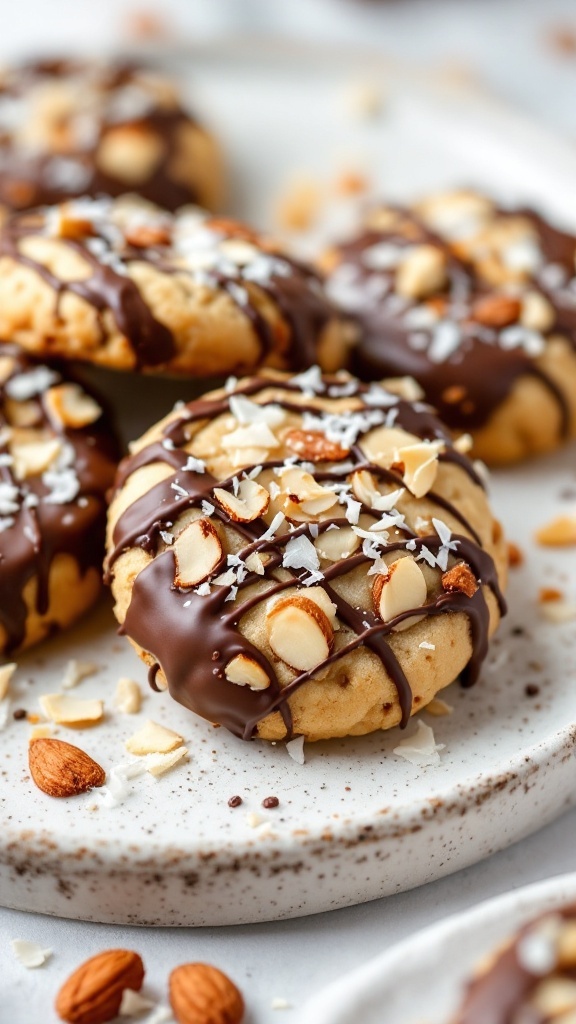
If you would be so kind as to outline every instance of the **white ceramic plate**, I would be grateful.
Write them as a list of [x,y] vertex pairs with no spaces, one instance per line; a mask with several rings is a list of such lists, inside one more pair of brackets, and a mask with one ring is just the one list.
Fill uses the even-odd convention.
[[[138,719],[113,714],[111,696],[118,676],[131,675],[145,684],[145,672],[127,644],[117,637],[107,602],[76,629],[21,658],[12,706],[36,710],[38,694],[57,689],[68,658],[95,660],[103,667],[99,675],[82,683],[78,694],[107,696],[107,722],[91,731],[60,730],[59,736],[79,742],[108,769],[126,759],[123,743],[142,718],[151,717],[180,731],[191,750],[191,761],[157,781],[148,776],[134,780],[132,793],[121,806],[106,806],[97,793],[66,801],[51,801],[32,786],[27,774],[27,725],[10,720],[1,737],[0,901],[8,906],[92,920],[165,925],[229,924],[303,915],[369,900],[427,882],[479,860],[545,824],[574,801],[576,634],[573,622],[557,627],[543,623],[535,602],[539,586],[560,586],[574,599],[574,553],[546,553],[530,544],[534,528],[568,505],[562,494],[575,486],[573,449],[494,479],[494,501],[508,531],[527,553],[526,565],[512,575],[510,616],[504,623],[476,689],[464,692],[456,684],[444,695],[455,711],[450,717],[428,720],[444,747],[439,768],[418,769],[391,753],[402,737],[399,732],[308,746],[304,767],[290,759],[283,745],[246,744],[190,715],[164,695],[149,694]],[[265,225],[279,183],[302,169],[333,177],[345,165],[362,160],[387,193],[404,195],[437,185],[472,181],[512,198],[533,200],[576,224],[576,158],[572,149],[479,98],[391,69],[383,76],[386,104],[382,117],[370,123],[349,117],[342,101],[352,79],[381,71],[341,59],[248,52],[234,48],[193,57],[194,86],[227,146],[237,174],[237,209]],[[191,397],[194,385],[100,374],[120,412],[125,436],[135,435],[170,408],[176,397]],[[272,794],[281,800],[277,810],[263,811],[261,801]],[[265,825],[254,828],[246,820],[250,811],[259,814]],[[232,811],[226,801],[241,794],[244,804]],[[536,697],[525,696],[528,683],[540,687]]]
[[349,974],[311,1000],[302,1011],[301,1024],[355,1024],[360,1020],[364,1024],[441,1024],[447,1024],[457,1008],[466,983],[477,964],[531,918],[576,899],[576,874],[567,874],[525,887],[484,902],[458,915],[454,915],[398,944],[363,967]]

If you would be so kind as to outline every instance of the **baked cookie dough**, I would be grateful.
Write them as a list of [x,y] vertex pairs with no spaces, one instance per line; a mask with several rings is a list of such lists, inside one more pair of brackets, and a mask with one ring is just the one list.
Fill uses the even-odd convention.
[[460,674],[466,686],[474,682],[504,608],[501,592],[505,574],[505,542],[473,467],[429,408],[402,398],[412,382],[363,385],[345,373],[325,378],[316,367],[296,377],[271,372],[241,381],[180,407],[136,442],[120,468],[109,516],[108,571],[121,629],[150,668],[151,683],[168,687],[172,696],[190,710],[246,739],[278,740],[300,734],[311,740],[362,734],[403,724]]
[[221,154],[213,137],[183,108],[173,82],[150,70],[125,63],[103,64],[70,60],[54,60],[13,66],[0,73],[0,207],[15,211],[56,203],[75,196],[107,194],[113,196],[134,192],[171,211],[191,201],[215,210],[222,204],[224,179]]
[[372,210],[360,235],[327,254],[328,293],[344,310],[357,316],[364,334],[355,352],[354,368],[363,379],[379,379],[386,375],[412,374],[446,423],[455,431],[472,433],[475,455],[492,464],[507,464],[556,448],[563,440],[576,435],[576,238],[557,230],[532,211],[502,212],[487,198],[472,193],[456,193],[425,199],[412,210],[385,206]]
[[576,1018],[576,906],[568,906],[541,915],[523,927],[513,939],[486,960],[470,983],[462,1004],[450,1024],[564,1024],[571,1024]]
[[295,261],[241,223],[216,218],[196,207],[172,215],[136,199],[85,199],[14,216],[0,230],[0,336],[9,337],[33,353],[81,359],[116,369],[180,373],[203,377],[249,372],[263,364],[283,369],[301,369],[319,361],[329,372],[345,364],[355,330],[326,298],[320,278],[310,267]]
[[113,481],[117,460],[116,444],[100,404],[76,383],[66,379],[56,369],[32,362],[13,346],[0,345],[0,652],[5,655],[36,643],[58,629],[66,628],[91,606],[101,591],[101,568],[104,546],[106,494]]

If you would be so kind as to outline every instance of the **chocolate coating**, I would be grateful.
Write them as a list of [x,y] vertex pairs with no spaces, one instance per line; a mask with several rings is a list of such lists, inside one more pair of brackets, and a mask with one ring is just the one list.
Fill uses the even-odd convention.
[[[322,587],[336,607],[338,619],[354,633],[352,639],[310,671],[301,672],[282,688],[272,664],[237,628],[243,617],[259,603],[305,580],[308,571],[291,569],[289,578],[278,580],[273,571],[282,565],[286,543],[307,533],[309,524],[295,524],[291,532],[269,538],[265,521],[233,522],[213,498],[213,488],[232,486],[233,478],[219,482],[210,473],[184,469],[189,457],[181,446],[187,441],[187,426],[216,417],[230,408],[230,396],[190,402],[164,430],[163,437],[122,462],[116,483],[119,489],[136,469],[162,460],[175,471],[130,505],[115,523],[112,548],[108,561],[108,579],[112,579],[115,562],[122,553],[137,545],[156,557],[135,578],[130,603],[121,630],[155,659],[151,681],[161,665],[172,697],[209,721],[221,723],[236,735],[250,740],[260,721],[275,710],[281,713],[288,736],[293,734],[289,697],[316,674],[362,644],[376,654],[394,682],[402,711],[402,725],[406,725],[412,709],[412,689],[386,638],[396,625],[416,614],[414,608],[385,623],[370,609],[355,608],[333,589],[332,582],[371,560],[362,550],[335,561],[323,570]],[[231,586],[215,586],[207,593],[175,587],[175,553],[169,548],[157,554],[161,531],[168,529],[185,509],[200,506],[205,499],[215,506],[213,514],[240,534],[244,541],[239,556],[244,562],[253,552],[264,552],[269,556],[264,572],[271,588],[242,600],[242,591],[262,578],[249,571],[237,586],[238,597],[230,606]],[[442,593],[417,611],[417,615],[432,616],[463,610],[469,617],[472,655],[463,678],[464,686],[475,682],[488,644],[489,610],[481,586],[470,598],[462,593]],[[459,511],[431,490],[426,497],[456,517],[470,536],[457,535],[458,556],[496,596],[502,614],[505,609],[493,560],[481,547],[476,534]],[[477,482],[472,465],[454,450],[444,427],[427,408],[396,399],[394,425],[428,440],[441,438],[447,446],[440,458],[457,463]],[[346,465],[315,466],[316,480],[344,481],[353,469],[365,469],[397,487],[402,485],[401,474],[372,464],[357,443],[347,453]],[[267,689],[257,690],[231,683],[225,676],[226,665],[239,653],[248,656],[264,669],[271,683]],[[275,405],[304,412],[318,409],[293,400],[298,388],[287,380],[263,377],[241,382],[234,393],[253,396],[267,388],[279,388],[286,396],[274,400]],[[382,554],[401,550],[439,552],[442,543],[438,535],[418,536],[406,525],[398,528],[402,538],[382,545]],[[341,511],[317,525],[321,534],[332,525],[349,526]],[[356,382],[352,394],[359,399],[361,411],[375,408],[363,399],[370,389]],[[324,378],[323,390],[342,384],[341,379]],[[363,505],[363,511],[378,519],[381,514]],[[225,561],[214,568],[213,576],[222,571]],[[267,462],[264,470],[283,463]]]

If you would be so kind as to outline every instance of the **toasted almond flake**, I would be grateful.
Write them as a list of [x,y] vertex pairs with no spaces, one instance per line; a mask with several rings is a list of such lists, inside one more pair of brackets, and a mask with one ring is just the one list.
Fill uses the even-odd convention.
[[316,602],[301,594],[295,594],[290,597],[280,599],[269,608],[267,616],[268,639],[273,652],[295,671],[302,672],[312,670],[329,656],[332,647],[334,634],[328,617]]
[[226,678],[231,682],[237,685],[247,686],[254,691],[259,691],[270,687],[270,680],[267,674],[259,663],[252,658],[244,654],[237,654],[227,665],[225,671]]
[[351,527],[342,527],[335,530],[328,530],[319,535],[315,541],[314,545],[320,556],[331,561],[337,561],[347,557],[358,549],[360,545],[360,540]]
[[195,586],[203,582],[217,567],[223,556],[223,548],[217,529],[208,518],[202,517],[191,522],[179,533],[174,542],[173,548],[176,566],[175,583],[177,587],[186,588]]
[[[425,578],[421,568],[411,555],[393,561],[386,573],[374,576],[373,591],[373,601],[375,610],[384,622],[388,622],[405,612],[418,609],[426,602],[427,587]],[[403,620],[394,627],[394,631],[403,631],[416,623],[422,617],[415,615]]]
[[68,662],[66,669],[61,685],[62,689],[68,690],[73,688],[79,684],[82,680],[96,674],[99,670],[99,665],[95,663],[73,659]]
[[556,588],[548,587],[544,587],[539,589],[538,600],[540,603],[544,603],[560,601],[564,596],[562,592]]
[[435,717],[440,717],[450,715],[453,711],[453,707],[440,698],[435,698],[428,703],[424,709],[424,711]]
[[410,492],[417,498],[423,497],[433,486],[438,470],[438,454],[446,448],[443,441],[432,442],[422,441],[417,444],[399,448],[397,452],[397,461],[403,464],[404,468],[403,479]]
[[133,1016],[137,1016],[154,1008],[155,1004],[150,1000],[144,997],[138,992],[131,989],[123,989],[122,998],[119,1010],[119,1016],[129,1017]]
[[44,949],[39,944],[25,940],[17,939],[12,939],[10,944],[17,960],[25,967],[29,969],[40,967],[47,961],[52,954],[52,950],[48,948]]
[[156,753],[167,753],[181,746],[184,742],[183,737],[171,730],[151,720],[147,720],[143,726],[126,741],[125,746],[130,753],[140,756]]
[[146,771],[155,777],[162,775],[188,756],[189,753],[188,748],[183,745],[166,753],[151,753],[147,754],[145,760]]
[[8,663],[0,667],[0,701],[4,700],[8,695],[9,685],[17,667],[17,663]]
[[60,453],[62,449],[61,441],[57,438],[42,441],[37,440],[26,443],[10,443],[10,453],[13,459],[13,466],[15,475],[18,479],[23,480],[31,476],[37,476],[48,470]]
[[560,624],[576,619],[576,603],[569,601],[564,601],[560,600],[555,602],[546,603],[541,606],[541,612],[544,618],[551,623]]
[[557,517],[536,531],[536,541],[543,546],[570,546],[576,544],[576,516],[565,516]]
[[508,562],[510,567],[513,568],[517,567],[523,564],[524,560],[524,556],[520,547],[513,542],[508,542]]
[[304,746],[305,738],[303,734],[286,743],[286,750],[290,757],[297,763],[301,765],[305,764]]
[[264,515],[268,509],[270,498],[270,493],[253,479],[247,478],[241,481],[238,487],[238,494],[235,495],[221,488],[214,488],[213,495],[220,505],[233,521],[248,523]]
[[126,714],[135,714],[140,710],[142,701],[142,692],[138,683],[133,679],[126,677],[121,677],[117,683],[114,698],[114,705],[119,712]]
[[94,399],[86,393],[77,383],[63,383],[49,389],[44,396],[44,403],[49,416],[53,423],[58,426],[62,424],[73,429],[79,429],[92,423],[99,419],[102,414],[102,409]]
[[310,517],[319,515],[333,507],[337,500],[337,495],[333,490],[318,484],[312,475],[298,467],[290,467],[279,472],[281,494],[285,495],[282,505],[282,509],[288,518],[297,521],[305,521]]
[[418,719],[416,732],[402,740],[394,749],[393,753],[405,759],[414,765],[421,767],[436,766],[440,764],[439,752],[444,748],[444,744],[436,744],[433,730],[422,721]]
[[29,743],[36,739],[50,738],[55,733],[50,724],[40,724],[35,726],[30,730]]
[[43,712],[53,722],[64,725],[73,725],[94,724],[102,719],[104,711],[103,701],[96,699],[84,699],[70,696],[60,693],[41,695],[39,701]]

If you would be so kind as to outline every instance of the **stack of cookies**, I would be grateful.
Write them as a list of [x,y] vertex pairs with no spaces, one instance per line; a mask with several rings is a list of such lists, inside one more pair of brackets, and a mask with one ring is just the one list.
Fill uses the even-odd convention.
[[[431,197],[409,209],[381,205],[371,212],[357,235],[318,258],[318,268],[302,263],[265,235],[221,213],[224,174],[219,145],[184,107],[173,85],[143,68],[58,62],[30,64],[7,72],[0,83],[0,200],[5,218],[0,234],[0,395],[3,411],[0,495],[0,634],[6,655],[70,624],[97,596],[103,562],[106,495],[110,498],[105,572],[121,628],[150,669],[150,682],[196,713],[246,739],[327,739],[404,725],[456,677],[473,684],[504,609],[508,548],[487,499],[476,456],[498,465],[551,449],[576,432],[574,240],[529,211],[504,211],[480,194],[456,193]],[[77,383],[72,366],[78,360],[129,373],[134,396],[142,374],[172,374],[188,380],[221,377],[221,388],[178,407],[134,443],[116,471],[119,454],[103,401]]]

